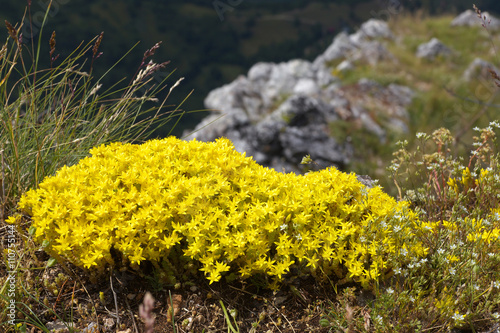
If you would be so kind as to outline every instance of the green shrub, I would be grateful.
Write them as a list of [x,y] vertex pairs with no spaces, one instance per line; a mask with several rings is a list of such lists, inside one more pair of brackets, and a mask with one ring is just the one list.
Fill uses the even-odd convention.
[[77,165],[61,168],[55,176],[46,178],[37,189],[28,191],[21,199],[19,205],[24,212],[32,216],[32,226],[36,228],[35,239],[46,244],[46,252],[80,266],[101,272],[109,265],[115,265],[111,248],[119,251],[131,267],[137,269],[144,260],[159,264],[173,253],[180,253],[199,262],[210,282],[219,281],[223,273],[237,268],[242,279],[261,272],[271,276],[275,282],[280,281],[294,263],[316,275],[318,268],[328,275],[335,273],[339,279],[358,281],[366,287],[377,280],[397,261],[399,266],[406,261],[425,254],[426,250],[414,237],[420,226],[417,216],[407,208],[407,202],[397,202],[378,187],[369,189],[357,181],[354,174],[346,174],[332,168],[304,175],[284,174],[261,166],[251,159],[235,151],[230,141],[224,138],[211,143],[184,141],[171,137],[163,140],[153,140],[141,145],[114,143],[91,149],[92,156],[82,159]]

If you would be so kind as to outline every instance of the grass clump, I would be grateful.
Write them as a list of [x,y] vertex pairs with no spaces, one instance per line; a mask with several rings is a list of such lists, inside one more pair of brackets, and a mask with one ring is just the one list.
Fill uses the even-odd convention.
[[[1,185],[1,204],[0,217],[5,218],[15,204],[15,199],[30,188],[36,187],[38,183],[64,165],[72,165],[85,156],[90,148],[105,142],[116,141],[131,142],[145,138],[155,129],[166,124],[174,116],[174,112],[165,110],[165,101],[160,102],[154,96],[166,87],[165,82],[152,82],[154,72],[165,70],[167,63],[146,62],[153,56],[158,44],[146,52],[135,76],[128,85],[117,85],[106,90],[93,75],[93,65],[101,55],[99,50],[104,34],[99,35],[90,43],[81,45],[65,58],[56,54],[56,35],[54,31],[49,41],[50,50],[48,55],[41,54],[41,47],[29,49],[20,33],[22,26],[16,27],[7,22],[8,37],[0,51],[0,149],[2,178]],[[41,69],[39,62],[45,55],[50,59],[50,68]],[[39,33],[39,46],[43,36]]]

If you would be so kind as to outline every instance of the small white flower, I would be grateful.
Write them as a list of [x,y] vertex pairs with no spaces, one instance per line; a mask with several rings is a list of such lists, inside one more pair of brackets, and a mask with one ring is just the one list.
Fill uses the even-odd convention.
[[438,254],[442,254],[446,251],[445,250],[440,248],[440,249],[437,250]]
[[388,170],[392,172],[396,172],[398,168],[397,166],[393,165],[389,167]]
[[480,128],[476,126],[476,127],[473,128],[474,131],[480,131],[481,129]]
[[492,313],[492,317],[497,320],[500,319],[500,316],[498,312],[494,312],[496,313]]
[[454,268],[450,268],[449,271],[450,275],[455,275],[456,271]]
[[450,245],[450,249],[452,250],[456,249],[457,246],[455,244],[451,244],[453,245]]
[[496,281],[493,282],[493,287],[499,289],[500,287],[500,282]]
[[402,250],[400,251],[403,256],[406,256],[408,252],[407,251],[407,250],[403,248],[404,249],[400,249]]
[[489,258],[490,257],[494,257],[495,255],[496,254],[489,252],[491,253],[488,253]]
[[474,285],[474,289],[477,291],[481,290],[480,289],[480,286],[478,285]]
[[411,302],[414,302],[415,300],[413,296],[410,296],[409,298]]
[[395,276],[396,275],[400,275],[401,273],[401,269],[399,268],[395,268],[394,271]]
[[375,321],[380,325],[382,324],[383,318],[379,315],[378,314],[375,318]]
[[457,310],[457,313],[456,311],[452,317],[452,319],[453,319],[457,322],[462,322],[465,318],[467,316],[463,315],[460,315]]
[[386,292],[389,294],[393,294],[394,292],[394,290],[390,287],[386,289]]

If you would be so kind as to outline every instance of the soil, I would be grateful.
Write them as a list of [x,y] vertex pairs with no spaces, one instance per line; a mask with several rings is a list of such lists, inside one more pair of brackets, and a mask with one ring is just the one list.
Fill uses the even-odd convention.
[[[174,332],[174,324],[176,332],[228,332],[227,318],[231,318],[235,332],[332,332],[332,327],[323,320],[324,328],[320,321],[328,312],[336,298],[335,290],[330,283],[318,283],[314,278],[305,276],[301,278],[289,279],[276,292],[259,286],[259,281],[239,282],[220,282],[209,285],[207,280],[200,278],[199,280],[177,285],[170,288],[157,285],[130,272],[113,273],[113,280],[103,278],[93,284],[81,270],[76,278],[75,268],[71,268],[73,277],[68,279],[60,289],[58,297],[45,295],[60,313],[68,312],[73,298],[74,310],[79,303],[80,309],[87,309],[88,316],[81,311],[73,310],[73,321],[78,331],[87,329],[86,333],[91,333],[90,328],[98,328],[98,332],[117,332],[126,333],[145,332],[144,322],[139,315],[139,307],[143,302],[146,292],[150,292],[155,300],[153,314],[155,319],[154,332]],[[43,275],[51,280],[62,272],[60,267],[51,269]],[[221,300],[228,312],[235,314],[236,323],[231,315],[225,316],[221,304]],[[169,314],[173,305],[175,317],[173,323]],[[44,320],[58,320],[55,316]]]

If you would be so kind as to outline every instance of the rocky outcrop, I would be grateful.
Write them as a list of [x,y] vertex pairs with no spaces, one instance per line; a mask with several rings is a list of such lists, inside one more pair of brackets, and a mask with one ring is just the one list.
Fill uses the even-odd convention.
[[334,76],[332,64],[344,62],[344,69],[354,68],[360,63],[374,65],[381,60],[394,61],[393,57],[384,46],[384,41],[394,37],[385,21],[371,20],[361,26],[359,31],[350,35],[344,33],[338,34],[329,48],[312,62],[297,59],[277,64],[264,62],[255,64],[245,76],[240,76],[231,83],[210,92],[205,101],[206,107],[214,111],[197,126],[186,139],[195,138],[202,141],[210,141],[222,136],[231,139],[237,150],[251,156],[259,163],[280,170],[302,172],[304,166],[300,164],[303,157],[309,154],[315,163],[306,166],[313,169],[321,169],[332,165],[345,170],[353,155],[351,138],[336,130],[335,124],[341,122],[373,134],[382,143],[386,141],[388,131],[407,132],[408,114],[406,108],[413,99],[412,89],[395,84],[384,86],[374,81],[363,79],[352,85],[343,85],[340,79]]
[[429,60],[433,60],[438,57],[444,57],[448,56],[452,54],[452,50],[436,38],[432,38],[429,42],[419,45],[416,54],[416,56],[420,58],[424,58]]
[[469,27],[474,26],[482,26],[484,23],[487,28],[491,29],[496,30],[500,29],[500,20],[494,17],[487,12],[484,12],[480,15],[486,19],[484,20],[479,17],[477,13],[471,10],[467,10],[455,18],[451,23],[452,26],[465,26]]
[[491,80],[491,75],[490,70],[494,71],[500,75],[500,70],[495,66],[491,63],[479,58],[475,58],[467,68],[464,72],[463,77],[464,80],[469,81],[476,79],[482,79]]
[[324,53],[317,57],[314,62],[314,66],[323,66],[328,65],[340,59],[345,59],[354,62],[364,61],[372,65],[376,65],[380,60],[395,59],[380,40],[387,39],[392,39],[393,35],[386,22],[374,19],[370,19],[361,26],[360,30],[353,34],[349,35],[345,33],[341,33],[337,35],[333,42]]

